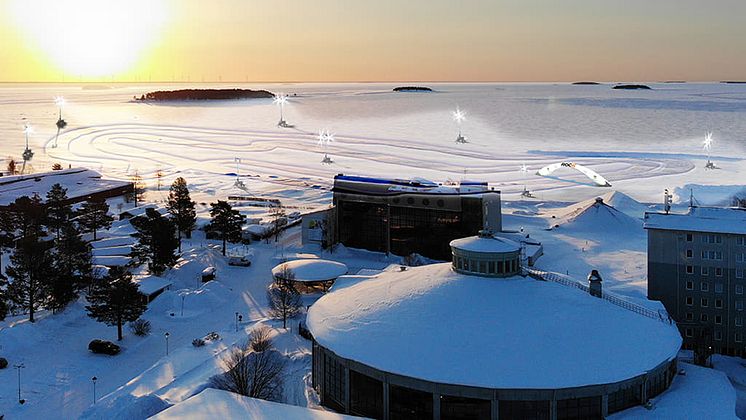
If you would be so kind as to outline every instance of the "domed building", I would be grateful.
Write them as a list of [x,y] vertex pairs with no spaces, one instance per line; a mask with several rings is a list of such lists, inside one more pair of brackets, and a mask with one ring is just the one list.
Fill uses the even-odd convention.
[[[320,259],[307,259],[309,258],[289,261],[279,264],[272,269],[272,275],[277,280],[288,281],[294,285],[296,289],[304,293],[326,292],[333,284],[338,277],[347,273],[348,269],[345,264],[333,261]],[[284,278],[287,276],[291,278]]]
[[[520,275],[520,244],[483,233],[478,236],[451,241],[453,262],[384,272],[321,297],[309,310],[306,324],[313,336],[313,385],[319,393],[322,405],[343,413],[386,419],[597,419],[642,403],[666,390],[676,374],[676,357],[682,342],[675,325],[645,316],[613,304],[585,290]],[[598,287],[600,278],[592,278]]]

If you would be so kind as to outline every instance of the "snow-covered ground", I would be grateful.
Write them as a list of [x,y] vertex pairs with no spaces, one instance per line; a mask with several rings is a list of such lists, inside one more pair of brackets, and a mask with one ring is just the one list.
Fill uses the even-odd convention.
[[[5,85],[0,88],[0,157],[19,157],[23,147],[22,123],[29,120],[37,130],[30,140],[36,155],[30,164],[46,171],[55,162],[87,167],[113,179],[127,179],[136,170],[148,184],[147,201],[163,201],[175,176],[186,177],[203,218],[211,202],[233,195],[253,195],[278,199],[291,210],[304,212],[330,205],[332,176],[339,172],[400,177],[421,177],[438,181],[480,178],[503,191],[504,228],[529,234],[544,243],[544,255],[536,266],[583,280],[591,269],[599,269],[607,289],[643,302],[646,296],[646,242],[641,220],[642,212],[661,201],[664,187],[674,192],[680,211],[692,193],[700,204],[722,204],[744,191],[746,148],[746,86],[710,84],[654,85],[652,91],[613,91],[606,86],[532,85],[434,85],[434,94],[391,93],[392,85],[294,85],[245,86],[292,94],[284,116],[295,129],[277,128],[278,110],[267,100],[202,103],[147,104],[130,102],[131,96],[175,86],[115,86],[105,89],[44,85]],[[213,243],[198,235],[185,243],[184,261],[164,276],[175,285],[151,304],[145,316],[154,326],[151,336],[139,338],[127,333],[121,354],[115,358],[91,355],[85,347],[92,338],[114,339],[116,330],[85,317],[82,300],[59,314],[43,314],[34,326],[16,317],[0,323],[0,354],[13,364],[23,361],[22,392],[28,403],[18,406],[15,370],[0,370],[0,413],[9,418],[76,418],[85,411],[89,418],[140,418],[199,393],[207,378],[219,370],[219,352],[245,339],[248,330],[259,322],[268,323],[265,290],[271,279],[271,268],[284,258],[318,251],[299,248],[300,231],[293,227],[278,244],[251,244],[254,254],[251,268],[229,267]],[[277,346],[292,360],[285,400],[298,405],[315,405],[305,391],[310,368],[309,344],[294,333],[275,329]],[[612,189],[596,188],[574,171],[557,171],[554,179],[532,175],[543,165],[567,159],[592,168],[610,181]],[[343,249],[317,256],[346,263],[351,274],[362,268],[380,269],[397,260],[375,254]],[[95,246],[97,259],[121,258],[130,244],[128,224],[116,224]],[[69,101],[62,114],[69,124],[53,148],[57,111],[52,98],[63,94]],[[743,399],[746,368],[735,362],[715,366],[727,372]],[[458,105],[468,113],[462,129],[471,143],[455,144],[456,129],[449,113]],[[707,157],[701,146],[705,131],[714,131],[713,161],[722,169],[704,170]],[[191,347],[192,339],[216,330],[223,339],[199,349]],[[593,198],[614,191],[603,199],[621,213],[590,210]],[[201,285],[197,276],[208,264],[217,267],[217,281]],[[267,208],[243,204],[240,210],[251,217],[266,217]],[[335,140],[322,149],[316,135],[322,128],[335,133]],[[688,385],[705,388],[710,376],[694,374],[685,377]],[[92,409],[94,374],[100,400]],[[537,196],[533,199],[519,198],[525,186]],[[237,169],[247,190],[234,187]],[[242,313],[244,322],[236,333],[235,312]],[[330,166],[320,163],[325,152],[335,160]],[[726,402],[718,392],[714,386],[712,401]],[[165,356],[165,332],[169,332],[169,356]],[[127,206],[111,202],[114,213]],[[656,417],[656,412],[635,411],[641,415]],[[739,402],[739,413],[746,414],[746,405]],[[519,169],[524,163],[530,168],[525,175]]]

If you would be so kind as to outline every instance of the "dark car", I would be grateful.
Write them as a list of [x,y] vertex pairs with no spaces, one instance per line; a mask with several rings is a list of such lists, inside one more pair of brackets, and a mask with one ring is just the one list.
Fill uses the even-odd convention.
[[121,350],[119,346],[109,341],[94,339],[89,344],[88,349],[92,352],[97,354],[101,354],[114,355],[118,354]]

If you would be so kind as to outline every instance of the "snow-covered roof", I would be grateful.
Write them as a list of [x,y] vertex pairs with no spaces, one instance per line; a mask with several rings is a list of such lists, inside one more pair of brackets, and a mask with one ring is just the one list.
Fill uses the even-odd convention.
[[681,338],[676,327],[637,314],[573,288],[523,277],[512,277],[496,281],[457,273],[446,263],[381,273],[376,277],[341,288],[320,298],[309,310],[307,324],[317,342],[342,357],[354,360],[380,370],[435,382],[495,388],[556,388],[615,382],[641,374],[676,356],[681,344]]
[[422,178],[400,179],[347,175],[339,174],[334,177],[334,191],[342,191],[365,194],[394,195],[410,193],[451,195],[468,194],[477,194],[491,192],[499,193],[500,192],[489,188],[487,181],[462,181],[458,183],[438,183]]
[[518,252],[520,249],[520,245],[512,240],[484,235],[474,236],[452,240],[450,244],[451,247],[460,249],[465,251],[487,253],[499,253]]
[[231,419],[272,420],[281,419],[302,419],[335,420],[355,419],[356,417],[303,407],[278,403],[242,396],[231,392],[208,388],[198,394],[165,410],[150,418],[152,420],[172,420],[190,419],[194,420]]
[[165,289],[174,283],[173,282],[164,278],[156,276],[147,276],[142,278],[137,282],[139,286],[139,291],[144,294],[148,296],[152,294]]
[[278,265],[272,269],[273,276],[279,276],[285,267],[291,270],[295,276],[294,281],[303,282],[312,282],[333,280],[347,273],[348,269],[346,265],[342,263],[328,260],[318,259],[300,259],[286,262]]
[[5,176],[0,178],[0,206],[7,206],[17,198],[23,196],[31,196],[36,193],[44,200],[47,194],[53,185],[58,183],[67,189],[67,196],[71,199],[77,199],[100,192],[124,187],[131,183],[124,181],[102,179],[98,172],[82,168],[70,169],[24,175]]
[[651,229],[716,233],[746,234],[746,209],[736,208],[691,207],[687,214],[645,213],[645,221],[644,228]]

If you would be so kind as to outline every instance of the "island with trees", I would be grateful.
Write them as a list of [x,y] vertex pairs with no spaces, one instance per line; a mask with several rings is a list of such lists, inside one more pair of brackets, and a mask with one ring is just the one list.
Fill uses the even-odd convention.
[[399,86],[401,87],[396,87],[392,90],[395,92],[430,92],[434,91],[431,88],[422,86]]
[[613,85],[612,89],[621,90],[651,90],[650,86],[639,84],[619,84],[614,86]]
[[235,88],[233,89],[184,89],[168,91],[153,91],[142,95],[137,101],[180,101],[203,100],[229,100],[252,99],[270,99],[275,97],[274,94],[266,90],[239,89]]

